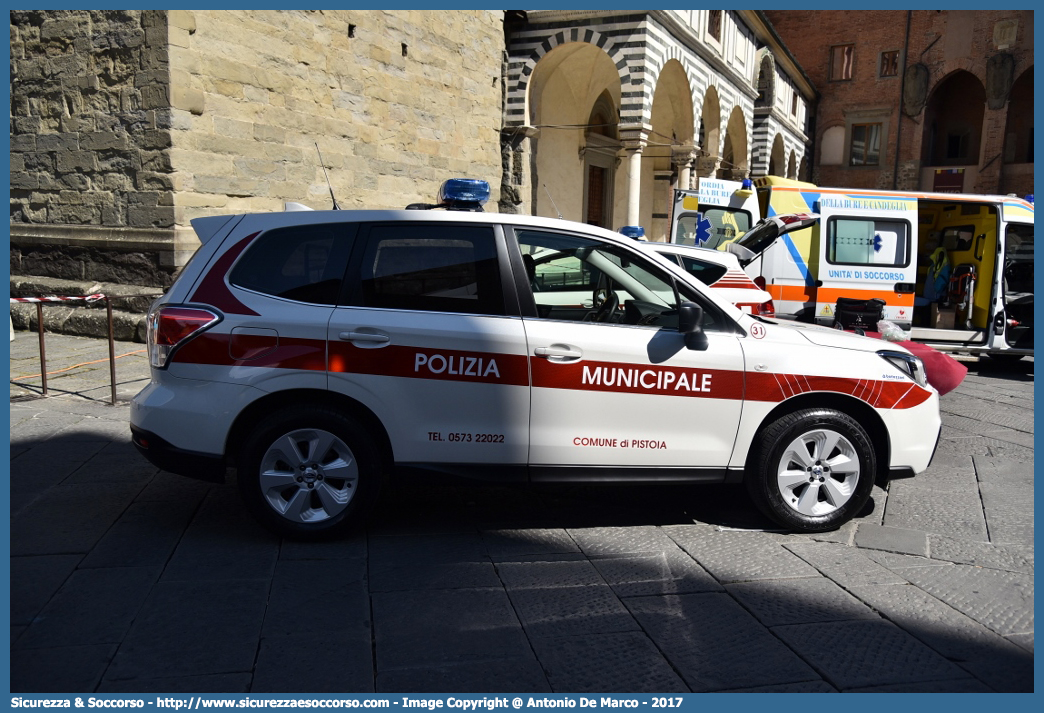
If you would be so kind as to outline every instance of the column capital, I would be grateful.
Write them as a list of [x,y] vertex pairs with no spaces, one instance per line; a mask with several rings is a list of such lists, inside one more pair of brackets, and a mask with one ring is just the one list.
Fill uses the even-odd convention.
[[643,125],[619,126],[619,132],[621,143],[624,149],[634,152],[643,150],[648,143],[649,137],[651,133],[651,126]]
[[695,146],[691,145],[672,146],[671,155],[671,160],[673,165],[687,165],[697,158],[698,152]]

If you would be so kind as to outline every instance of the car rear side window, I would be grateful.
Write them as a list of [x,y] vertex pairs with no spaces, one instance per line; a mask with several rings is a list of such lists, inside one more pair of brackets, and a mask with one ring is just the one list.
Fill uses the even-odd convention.
[[497,255],[494,231],[490,226],[413,224],[375,225],[370,229],[360,269],[360,306],[423,311],[494,315],[504,315],[504,298]]
[[714,263],[705,262],[686,256],[667,253],[660,253],[672,261],[679,262],[686,271],[704,284],[708,285],[712,285],[724,276],[728,270],[727,267]]
[[230,283],[238,287],[294,301],[317,304],[332,305],[336,303],[349,256],[352,241],[345,227],[339,224],[317,224],[274,229],[266,232],[251,244],[232,270],[229,279]]

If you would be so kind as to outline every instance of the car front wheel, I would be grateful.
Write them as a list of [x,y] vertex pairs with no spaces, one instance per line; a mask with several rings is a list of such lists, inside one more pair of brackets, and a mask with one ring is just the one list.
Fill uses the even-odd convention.
[[324,407],[302,408],[273,413],[258,424],[244,443],[238,462],[238,484],[245,503],[262,524],[279,534],[297,538],[316,538],[333,536],[356,524],[376,494],[380,477],[380,457],[366,429],[344,414]]
[[784,416],[771,423],[758,434],[745,480],[749,494],[759,509],[776,522],[789,529],[806,532],[817,532],[835,529],[859,513],[870,497],[876,472],[876,454],[867,431],[848,415],[832,409],[808,409]]

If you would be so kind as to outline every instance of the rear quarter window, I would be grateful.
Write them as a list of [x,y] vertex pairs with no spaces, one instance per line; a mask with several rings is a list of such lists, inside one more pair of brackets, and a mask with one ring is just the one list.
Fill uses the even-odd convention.
[[265,232],[250,245],[231,271],[228,281],[234,286],[285,299],[307,303],[333,305],[338,300],[352,242],[344,225],[322,224],[281,228]]

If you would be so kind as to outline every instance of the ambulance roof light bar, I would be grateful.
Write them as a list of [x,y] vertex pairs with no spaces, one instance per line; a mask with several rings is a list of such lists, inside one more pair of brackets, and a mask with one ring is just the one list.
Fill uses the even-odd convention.
[[453,178],[444,182],[440,188],[438,195],[438,203],[434,204],[416,203],[405,206],[407,210],[423,210],[441,208],[449,210],[481,212],[483,204],[490,199],[490,187],[488,182],[479,179]]

